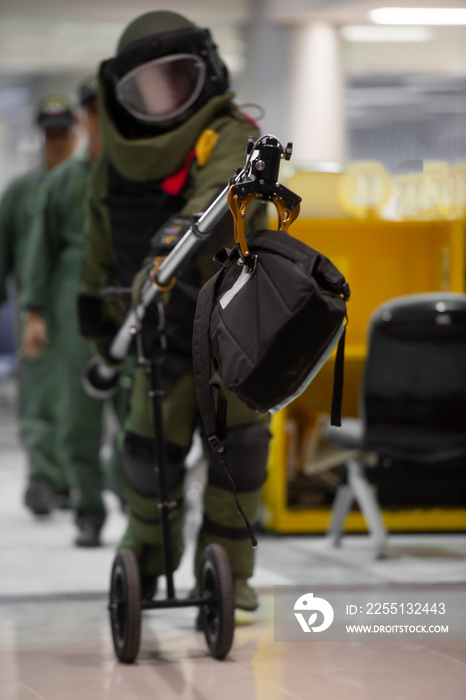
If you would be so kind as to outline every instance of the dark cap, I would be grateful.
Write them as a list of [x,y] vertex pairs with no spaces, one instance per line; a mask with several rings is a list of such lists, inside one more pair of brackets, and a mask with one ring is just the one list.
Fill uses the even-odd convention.
[[44,131],[50,128],[58,126],[70,129],[74,126],[74,116],[72,106],[68,99],[58,94],[54,94],[45,98],[40,102],[37,113],[36,122]]
[[97,76],[94,75],[87,78],[79,85],[78,90],[78,95],[79,105],[84,106],[97,98],[98,90],[98,81]]

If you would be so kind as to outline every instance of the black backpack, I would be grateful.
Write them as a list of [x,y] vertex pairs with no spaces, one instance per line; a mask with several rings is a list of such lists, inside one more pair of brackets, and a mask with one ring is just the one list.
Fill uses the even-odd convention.
[[[337,344],[331,419],[332,425],[340,425],[343,378],[344,343],[347,314],[346,303],[350,295],[348,283],[328,258],[283,231],[262,230],[248,236],[249,257],[246,261],[238,248],[220,251],[214,260],[222,269],[203,286],[199,294],[194,324],[193,355],[197,397],[209,444],[221,454],[224,450],[222,441],[226,426],[225,402],[220,391],[216,409],[212,387],[224,386],[235,394],[251,409],[260,412],[275,412],[297,397],[308,385],[326,361]],[[211,358],[216,372],[211,376]]]

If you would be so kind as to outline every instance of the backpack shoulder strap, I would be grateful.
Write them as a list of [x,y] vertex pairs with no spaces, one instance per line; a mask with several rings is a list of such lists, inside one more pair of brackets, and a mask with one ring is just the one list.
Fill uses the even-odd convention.
[[200,412],[204,425],[209,444],[217,452],[224,452],[224,447],[221,438],[218,434],[218,424],[213,392],[210,382],[211,376],[211,370],[210,339],[209,334],[210,320],[217,284],[225,269],[221,269],[207,282],[199,292],[193,330],[193,362],[197,399]]
[[341,409],[343,393],[344,371],[344,353],[345,347],[346,325],[339,339],[335,361],[334,374],[334,380],[331,413],[331,426],[341,427]]
[[231,484],[236,505],[246,525],[253,548],[257,543],[252,528],[237,498],[236,486],[230,472],[224,444],[226,425],[227,402],[219,384],[215,386],[218,388],[218,399],[216,411],[212,387],[210,365],[210,338],[209,334],[210,320],[217,285],[226,269],[222,268],[209,280],[199,292],[193,331],[193,362],[197,399],[207,438],[209,445],[217,454]]

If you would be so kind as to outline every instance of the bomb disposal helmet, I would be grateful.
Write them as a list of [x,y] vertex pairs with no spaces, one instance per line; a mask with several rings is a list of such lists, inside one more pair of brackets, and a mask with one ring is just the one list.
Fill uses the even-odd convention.
[[228,89],[228,72],[218,53],[209,31],[198,27],[177,13],[164,11],[154,11],[143,15],[130,24],[121,37],[116,57],[102,64],[101,75],[105,86],[111,89],[117,102],[137,122],[149,126],[169,128],[184,121],[208,101],[212,96],[222,94]]

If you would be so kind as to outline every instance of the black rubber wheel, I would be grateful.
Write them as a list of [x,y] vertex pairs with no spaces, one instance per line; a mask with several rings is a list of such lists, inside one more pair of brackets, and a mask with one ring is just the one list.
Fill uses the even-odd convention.
[[141,603],[140,576],[137,561],[133,552],[128,549],[121,549],[114,559],[111,576],[110,597],[109,603],[110,617],[114,647],[117,658],[123,663],[134,663],[139,651],[141,632]]
[[217,659],[224,659],[232,647],[234,632],[234,586],[229,561],[225,551],[219,544],[210,544],[203,552],[200,568],[200,597],[209,596],[208,602],[200,607],[200,623],[204,632],[208,646],[212,655]]

